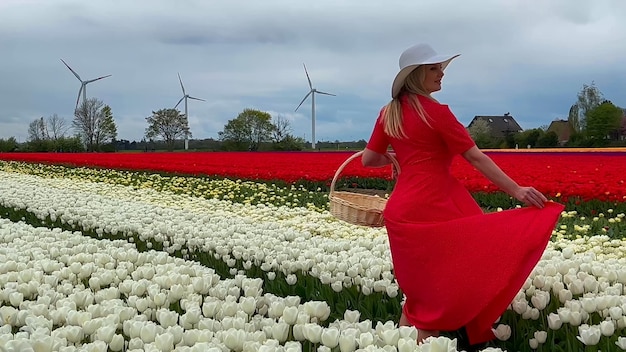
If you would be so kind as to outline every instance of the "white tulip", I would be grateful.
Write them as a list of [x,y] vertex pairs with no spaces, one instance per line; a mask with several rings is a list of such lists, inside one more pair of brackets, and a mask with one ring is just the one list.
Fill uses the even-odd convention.
[[214,318],[219,310],[220,308],[220,302],[216,300],[214,301],[208,301],[206,299],[202,306],[202,312],[205,317],[210,318]]
[[267,313],[268,317],[276,319],[283,315],[283,312],[285,308],[285,303],[282,301],[274,301],[270,303],[269,308]]
[[545,331],[535,331],[534,333],[534,337],[540,345],[546,342],[547,336],[547,332]]
[[123,335],[117,334],[115,335],[114,335],[109,344],[109,348],[114,352],[122,351],[125,343]]
[[577,337],[577,339],[587,346],[593,346],[597,345],[600,340],[601,336],[601,332],[599,327],[595,326],[579,326],[579,335],[575,337]]
[[178,321],[179,317],[178,313],[175,311],[171,311],[168,309],[158,309],[156,312],[156,316],[157,320],[160,324],[162,326],[166,328],[176,325]]
[[297,307],[295,306],[288,306],[284,308],[282,317],[287,324],[293,325],[297,322],[299,312]]
[[277,340],[281,343],[284,343],[287,339],[289,334],[290,326],[290,325],[285,322],[277,322],[271,326],[271,334],[272,338]]
[[612,319],[617,321],[618,320],[623,316],[623,312],[621,307],[610,307],[608,310],[608,312],[611,318]]
[[408,352],[421,351],[422,349],[418,347],[416,340],[412,338],[400,338],[397,345],[398,347],[398,352]]
[[539,344],[536,338],[530,338],[528,342],[531,349],[536,350],[538,348]]
[[223,342],[225,346],[232,350],[238,351],[242,351],[243,347],[243,342],[246,341],[247,334],[244,330],[231,329],[226,330]]
[[341,331],[339,338],[339,343],[340,351],[345,352],[352,352],[356,350],[357,346],[357,337],[361,333],[357,330],[352,328]]
[[110,325],[106,325],[108,326],[103,326],[97,329],[95,335],[97,340],[99,340],[103,341],[108,344],[110,343],[116,331],[116,326]]
[[304,332],[304,324],[296,323],[296,324],[292,326],[292,331],[294,339],[298,341],[304,341],[306,338]]
[[[551,330],[557,330],[561,328],[563,322],[562,321],[560,317],[561,316],[560,312],[559,314],[554,313],[550,313],[547,317],[548,325]],[[569,314],[567,317],[569,318]],[[562,313],[565,314],[565,313],[566,312]]]
[[505,324],[499,324],[496,328],[492,330],[494,334],[499,340],[504,341],[508,340],[510,337],[512,332],[510,326]]
[[191,329],[193,330],[185,330],[183,333],[182,338],[182,342],[187,346],[194,346],[198,340],[199,336],[199,330],[195,329]]
[[622,336],[618,337],[616,342],[614,343],[622,350],[626,350],[626,337],[620,337]]
[[[32,343],[32,350],[35,352],[49,352],[53,351],[54,344],[54,340],[52,336],[37,336],[37,337]],[[3,349],[2,348],[5,344],[2,343],[2,339],[0,336],[0,349]]]
[[157,348],[161,351],[168,352],[172,351],[174,348],[174,339],[171,333],[167,332],[164,332],[164,333],[156,335],[154,343]]
[[597,308],[596,300],[595,297],[590,297],[586,298],[582,298],[581,300],[582,308],[588,313],[592,313],[596,312]]
[[151,343],[155,341],[155,338],[157,334],[157,326],[153,323],[149,323],[142,326],[140,331],[140,335],[139,335],[141,339],[144,343]]
[[344,313],[344,320],[350,323],[355,323],[359,321],[360,316],[360,312],[357,310],[350,310],[346,309]]
[[445,337],[430,337],[426,339],[421,345],[424,351],[431,351],[452,352],[457,351],[456,346],[457,348],[457,343],[456,339],[451,340]]
[[369,331],[367,332],[363,332],[358,336],[357,341],[359,348],[364,348],[368,346],[373,344],[375,340],[374,335]]
[[608,337],[612,336],[615,332],[615,325],[613,321],[609,320],[607,321],[602,321],[600,324],[600,330],[602,334],[603,335]]
[[372,329],[372,321],[368,319],[363,321],[362,321],[355,324],[355,326],[361,333],[370,332]]
[[328,327],[330,328],[325,328],[322,330],[321,337],[321,341],[324,346],[331,348],[335,348],[339,343],[339,339],[340,333],[339,329],[332,327]]
[[550,300],[550,293],[545,291],[535,291],[535,293],[531,298],[531,302],[536,309],[543,310],[549,304]]
[[18,307],[22,302],[24,298],[24,295],[20,292],[11,292],[9,295],[9,303],[14,307]]

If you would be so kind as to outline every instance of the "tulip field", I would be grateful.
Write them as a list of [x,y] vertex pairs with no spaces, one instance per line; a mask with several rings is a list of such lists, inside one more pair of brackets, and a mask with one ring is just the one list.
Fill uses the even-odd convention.
[[[213,153],[12,153],[0,154],[0,351],[401,351],[626,351],[626,152],[565,152],[494,152],[488,154],[520,184],[534,186],[549,198],[566,205],[542,259],[502,317],[493,325],[497,340],[478,346],[469,346],[462,330],[449,332],[416,344],[417,329],[397,326],[403,298],[394,277],[385,229],[354,226],[334,218],[328,211],[328,188],[336,170],[351,152]],[[460,157],[451,164],[451,172],[460,179],[487,212],[522,206],[499,191]],[[394,189],[390,168],[364,169],[356,161],[345,168],[337,185],[343,189],[376,189],[383,197]]]

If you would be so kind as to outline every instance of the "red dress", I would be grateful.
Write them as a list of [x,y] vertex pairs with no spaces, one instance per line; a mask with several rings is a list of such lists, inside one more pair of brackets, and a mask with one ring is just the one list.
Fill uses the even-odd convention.
[[528,207],[485,214],[460,182],[451,175],[450,167],[453,157],[466,151],[475,145],[465,128],[460,124],[448,107],[420,96],[420,102],[430,118],[428,126],[413,109],[406,98],[402,99],[403,113],[403,126],[408,139],[394,139],[385,134],[379,116],[367,148],[383,154],[391,144],[401,167],[401,172],[383,213],[388,234],[396,281],[407,299],[402,310],[411,324],[418,328],[428,330],[453,331],[465,327],[471,344],[485,342],[494,338],[492,327],[519,291],[542,255],[561,212],[564,206],[550,201],[543,209]]

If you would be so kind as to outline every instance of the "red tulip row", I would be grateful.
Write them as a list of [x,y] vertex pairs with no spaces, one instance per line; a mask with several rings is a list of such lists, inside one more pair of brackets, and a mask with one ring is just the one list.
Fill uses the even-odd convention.
[[[0,153],[0,160],[8,160],[130,170],[139,170],[257,180],[280,180],[291,183],[301,180],[330,183],[337,168],[350,156],[352,152],[195,152],[191,153]],[[579,197],[585,200],[594,200],[626,202],[626,153],[579,152],[573,153],[562,152],[524,153],[493,152],[489,154],[501,168],[519,183],[533,186],[551,197],[560,197],[565,201],[570,197]],[[460,157],[453,160],[451,171],[472,192],[492,192],[498,189]],[[343,170],[342,176],[365,178],[391,178],[390,168],[362,168],[359,161],[354,161]]]

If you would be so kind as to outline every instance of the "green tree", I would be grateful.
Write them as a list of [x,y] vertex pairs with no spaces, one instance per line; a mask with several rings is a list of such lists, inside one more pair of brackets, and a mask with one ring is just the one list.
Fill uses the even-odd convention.
[[176,109],[169,108],[151,112],[152,116],[147,117],[146,120],[148,124],[145,133],[146,138],[150,139],[157,138],[162,138],[167,146],[168,150],[173,150],[174,148],[175,141],[182,138],[188,138],[192,135],[189,128],[187,117]]
[[604,100],[603,95],[600,90],[596,87],[594,81],[590,85],[584,84],[577,96],[577,102],[571,107],[569,119],[576,132],[584,132],[586,129],[588,113],[601,104]]
[[271,116],[269,113],[251,109],[244,109],[235,119],[229,120],[222,131],[218,133],[220,139],[224,144],[224,148],[228,150],[244,150],[257,151],[261,143],[270,141],[272,132],[275,128],[271,121]]
[[610,140],[610,135],[615,135],[619,129],[622,121],[623,111],[622,109],[616,106],[609,101],[605,101],[598,106],[590,110],[587,114],[587,122],[586,135],[592,142],[594,146],[605,146],[609,144]]
[[17,150],[18,149],[18,145],[17,141],[15,137],[10,137],[7,139],[0,139],[0,152],[13,152]]
[[559,142],[559,139],[557,134],[553,131],[548,131],[550,132],[543,133],[537,140],[535,146],[541,148],[554,147],[558,146]]
[[110,107],[99,100],[95,98],[90,98],[82,102],[75,111],[75,116],[72,124],[78,134],[85,144],[88,151],[98,151],[103,144],[112,142],[117,136],[117,129]]
[[537,142],[545,133],[543,129],[539,128],[535,128],[533,129],[526,130],[515,135],[515,143],[521,148],[527,148],[527,146],[533,147],[537,147]]
[[488,123],[484,120],[477,120],[469,126],[468,131],[470,135],[476,144],[480,148],[492,148],[497,146],[498,142],[492,135],[491,128]]

